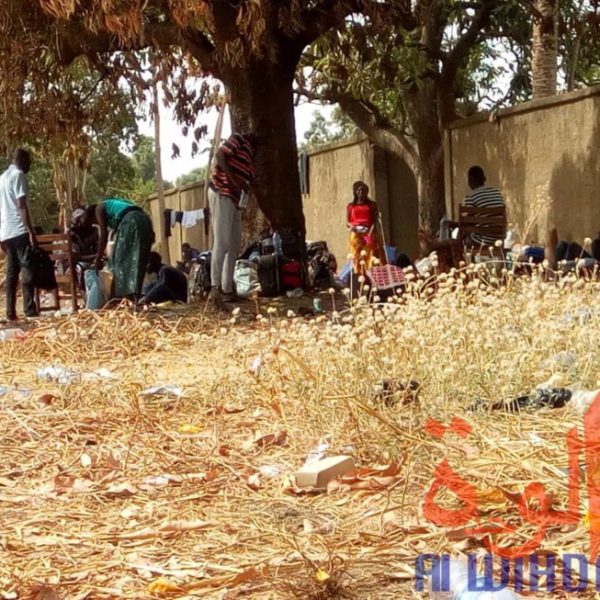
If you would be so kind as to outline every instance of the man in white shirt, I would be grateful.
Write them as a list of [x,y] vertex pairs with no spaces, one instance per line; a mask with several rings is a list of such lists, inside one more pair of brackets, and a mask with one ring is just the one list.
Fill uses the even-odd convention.
[[[25,264],[28,246],[36,244],[36,238],[30,218],[27,202],[29,193],[26,175],[30,169],[31,161],[29,153],[22,149],[17,149],[13,156],[13,162],[9,167],[0,177],[0,244],[7,258],[6,280],[5,284],[6,294],[6,316],[8,321],[13,321],[17,319],[16,310],[16,302],[17,284],[21,270],[26,268]],[[34,287],[28,272],[23,275],[23,303],[25,316],[35,316],[37,312],[34,300]]]

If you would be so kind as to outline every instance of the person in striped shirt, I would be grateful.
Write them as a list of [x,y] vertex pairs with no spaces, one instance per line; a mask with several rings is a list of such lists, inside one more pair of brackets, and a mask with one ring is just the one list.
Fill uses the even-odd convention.
[[211,260],[211,289],[210,299],[217,309],[224,309],[223,301],[235,299],[233,281],[234,269],[241,247],[241,212],[244,198],[250,193],[250,188],[256,180],[255,156],[258,139],[253,133],[234,134],[227,139],[216,153],[216,166],[213,172],[208,193],[213,235],[213,246]]
[[[483,169],[479,166],[472,166],[468,171],[468,184],[471,191],[465,196],[464,202],[464,206],[487,208],[497,208],[505,206],[503,198],[499,190],[490,186],[486,186],[486,178]],[[485,235],[470,233],[465,240],[465,245],[470,246],[493,246],[498,239],[502,239],[502,236],[491,234]]]

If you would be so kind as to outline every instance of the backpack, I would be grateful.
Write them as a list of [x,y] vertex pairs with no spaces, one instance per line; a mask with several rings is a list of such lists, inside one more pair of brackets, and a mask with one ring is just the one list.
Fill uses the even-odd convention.
[[291,259],[282,258],[279,267],[279,277],[281,290],[282,292],[289,291],[299,288],[304,288],[304,270],[302,265],[299,261]]
[[191,302],[205,298],[211,290],[211,252],[205,252],[192,262],[188,279],[188,301]]
[[250,297],[253,293],[258,291],[260,288],[257,266],[253,261],[240,259],[236,263],[234,273],[234,281],[236,293],[239,297],[246,298]]
[[308,275],[311,286],[319,288],[330,288],[333,284],[333,278],[329,265],[331,256],[327,244],[323,241],[310,243],[307,247],[308,265]]
[[277,254],[272,254],[265,256],[261,256],[258,263],[258,276],[261,288],[261,295],[264,297],[274,297],[279,296],[281,292],[280,287],[279,260]]

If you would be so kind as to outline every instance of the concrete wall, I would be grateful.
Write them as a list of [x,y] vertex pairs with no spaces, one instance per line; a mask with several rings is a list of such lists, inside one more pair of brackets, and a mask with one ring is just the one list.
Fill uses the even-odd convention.
[[303,205],[306,222],[307,238],[312,241],[325,240],[328,244],[329,248],[336,256],[340,265],[344,263],[348,250],[348,233],[346,227],[346,206],[352,198],[352,184],[357,180],[362,180],[369,185],[373,196],[375,188],[374,169],[374,154],[373,149],[367,140],[324,146],[309,154],[309,194],[303,197]]
[[[349,249],[346,225],[346,206],[352,198],[352,183],[357,180],[363,180],[369,185],[372,198],[377,201],[382,217],[386,242],[414,256],[417,249],[417,195],[414,177],[406,165],[399,159],[389,155],[373,145],[367,138],[361,138],[324,146],[309,153],[309,194],[303,196],[303,205],[306,221],[307,239],[314,241],[325,240],[338,259],[340,266],[345,262]],[[203,207],[203,183],[170,190],[165,193],[165,207],[177,210],[191,210]],[[195,248],[208,249],[210,240],[204,236],[202,224],[190,229],[183,229],[179,226],[174,227],[169,242],[170,256],[173,263],[180,257],[180,247],[183,242],[188,242]],[[149,198],[150,211],[155,229],[158,230],[158,203],[155,195]]]
[[376,147],[367,138],[358,138],[353,140],[324,146],[309,153],[309,194],[304,196],[303,201],[308,240],[327,240],[330,250],[337,256],[340,266],[345,262],[349,249],[349,236],[346,226],[346,207],[352,198],[352,184],[360,179],[369,185],[371,197],[376,201],[381,212],[386,243],[412,255],[417,251],[417,196],[415,179],[405,163]]
[[600,172],[597,155],[600,144],[600,86],[552,98],[526,103],[500,112],[492,119],[484,113],[452,125],[446,135],[446,171],[447,205],[455,209],[466,193],[466,170],[473,164],[481,164],[487,175],[489,184],[500,188],[507,202],[508,219],[523,241],[545,243],[550,227],[557,227],[560,239],[581,239],[600,231]]

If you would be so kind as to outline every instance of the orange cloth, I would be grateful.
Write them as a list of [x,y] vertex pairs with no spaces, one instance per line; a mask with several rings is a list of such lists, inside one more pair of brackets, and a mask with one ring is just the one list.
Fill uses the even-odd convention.
[[[386,262],[380,238],[375,231],[372,235],[359,233],[352,231],[350,234],[350,246],[352,257],[353,270],[360,275],[365,275],[367,269],[371,268],[374,263],[374,259],[378,259],[380,265],[385,265]],[[365,255],[361,256],[364,249]]]

